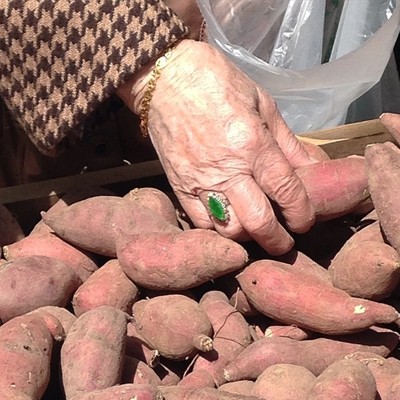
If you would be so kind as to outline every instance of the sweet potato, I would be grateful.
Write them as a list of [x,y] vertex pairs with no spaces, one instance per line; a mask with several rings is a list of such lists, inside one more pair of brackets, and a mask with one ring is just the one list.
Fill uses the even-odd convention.
[[79,317],[71,328],[61,349],[61,369],[63,386],[67,400],[79,394],[87,393],[96,390],[104,389],[120,383],[123,365],[127,324],[127,315],[120,310],[107,306],[102,306],[86,312]]
[[112,259],[107,262],[87,279],[76,291],[73,297],[72,302],[75,315],[79,317],[80,315],[89,310],[102,305],[108,305],[119,309],[130,314],[133,303],[138,299],[139,293],[139,289],[124,273],[119,264],[118,260]]
[[345,359],[354,359],[365,364],[369,368],[373,375],[375,380],[379,399],[387,399],[392,385],[397,375],[400,375],[400,362],[397,358],[391,357],[386,358],[369,352],[356,352],[346,356]]
[[344,291],[324,283],[319,279],[313,279],[289,265],[272,260],[260,260],[251,264],[237,276],[238,281],[249,300],[260,312],[278,321],[288,325],[292,324],[316,332],[333,335],[344,334],[361,331],[376,324],[387,324],[399,322],[399,314],[395,308],[383,303],[352,297]]
[[400,397],[400,374],[395,376],[390,386],[390,387],[389,391],[385,400],[398,400]]
[[150,209],[151,210],[163,219],[173,225],[178,226],[177,212],[173,203],[169,197],[162,191],[156,188],[150,187],[143,187],[139,188],[135,188],[129,191],[123,198],[132,201]]
[[61,261],[45,256],[33,256],[29,257],[24,257],[12,260],[0,266],[0,319],[4,322],[42,306],[46,306],[50,305],[62,307],[66,306],[75,291],[81,283],[81,281],[74,271],[68,265]]
[[305,330],[293,325],[271,325],[264,331],[264,337],[287,337],[295,340],[299,340],[312,339],[313,333]]
[[116,257],[116,245],[119,238],[129,235],[147,232],[181,232],[179,228],[156,216],[152,211],[133,202],[116,196],[97,196],[73,203],[69,207],[50,214],[42,213],[42,218],[46,224],[50,226],[56,234],[68,242],[78,247],[94,253],[110,257]]
[[156,386],[161,385],[161,380],[154,370],[144,362],[137,359],[129,356],[124,356],[124,363],[122,373],[121,383],[124,384],[128,383],[143,384],[150,384]]
[[103,389],[93,391],[86,393],[79,394],[72,399],[74,400],[109,400],[113,399],[124,400],[163,400],[163,398],[155,385],[145,384],[124,384],[122,385],[117,385]]
[[221,391],[215,388],[194,388],[178,386],[160,386],[159,389],[163,396],[163,400],[262,400],[261,398],[253,396],[245,396],[240,394],[236,394],[224,391]]
[[302,252],[295,249],[293,249],[286,254],[275,258],[279,261],[291,265],[306,274],[310,274],[313,278],[314,277],[320,278],[324,282],[328,284],[332,285],[332,279],[327,269],[316,262],[308,256]]
[[375,400],[377,395],[377,389],[375,380],[373,374],[366,365],[356,360],[350,359],[342,359],[330,365],[317,377],[313,386],[307,395],[306,400],[341,400],[346,399]]
[[247,317],[251,317],[259,315],[260,313],[248,300],[243,291],[239,286],[238,288],[231,296],[229,300],[231,305],[244,316]]
[[372,241],[384,243],[387,243],[383,233],[378,219],[375,221],[371,222],[364,226],[359,227],[351,237],[347,240],[345,244],[351,244],[355,246],[359,243],[366,241]]
[[208,387],[211,388],[215,388],[215,382],[213,377],[211,373],[205,370],[199,369],[190,372],[181,379],[177,385],[181,387],[200,388],[204,388]]
[[212,290],[205,293],[201,298],[199,302],[200,306],[205,312],[213,328],[214,333],[213,340],[213,346],[220,356],[222,355],[228,360],[234,359],[240,352],[252,342],[251,336],[248,323],[244,317],[230,304],[227,296],[221,291]]
[[242,380],[240,381],[232,382],[228,382],[219,386],[218,390],[227,392],[240,395],[249,396],[253,387],[255,382],[250,380]]
[[158,350],[161,356],[169,359],[180,360],[192,357],[199,351],[204,352],[211,351],[213,347],[213,341],[211,337],[213,333],[212,326],[206,314],[196,301],[180,294],[171,294],[152,298],[147,300],[145,299],[140,300],[134,304],[132,310],[137,330],[146,342],[153,348]]
[[161,380],[161,386],[176,386],[181,380],[184,376],[187,367],[186,363],[182,362],[183,361],[178,362],[165,359],[162,359],[154,368],[154,370],[157,374]]
[[308,393],[313,386],[316,379],[315,375],[306,368],[302,366],[290,364],[276,364],[267,368],[258,376],[250,393],[251,395],[260,397],[265,399],[274,398],[282,400],[290,400],[294,399],[299,400],[308,400]]
[[54,316],[60,323],[66,335],[69,331],[74,322],[76,321],[77,317],[65,308],[56,306],[42,306],[30,312],[32,314],[44,312],[48,313]]
[[3,400],[17,400],[40,399],[44,394],[50,378],[50,363],[53,346],[53,339],[51,334],[46,325],[40,317],[35,315],[23,315],[14,318],[0,327],[0,398]]
[[305,187],[309,198],[315,210],[316,215],[319,220],[325,220],[337,218],[350,213],[369,197],[368,186],[368,180],[365,165],[365,161],[363,157],[350,157],[346,158],[328,160],[297,168],[295,171]]
[[267,368],[272,365],[282,363],[288,363],[303,366],[317,376],[329,365],[349,354],[358,351],[365,351],[372,352],[384,357],[388,356],[398,344],[398,334],[391,331],[379,331],[374,328],[360,333],[347,335],[334,339],[322,337],[313,339],[299,341],[283,337],[266,338],[255,341],[240,353],[236,359],[225,366],[223,374],[216,380],[219,385],[227,382],[247,379],[254,380]]
[[95,271],[99,268],[93,254],[78,248],[68,243],[51,232],[43,232],[41,233],[31,234],[20,240],[3,247],[3,254],[5,259],[12,260],[20,257],[35,256],[45,256],[55,258],[68,264],[77,274],[83,282]]
[[352,296],[378,301],[389,297],[394,290],[400,283],[400,256],[394,248],[387,244],[377,241],[370,240],[357,243],[352,242],[347,244],[337,253],[328,269],[332,277],[332,281],[335,287],[342,289]]
[[145,234],[137,235],[118,248],[117,257],[124,272],[137,284],[147,288],[159,290],[184,290],[198,286],[210,280],[238,269],[244,266],[248,259],[247,253],[241,245],[228,238],[223,237],[215,231],[206,229],[193,229],[188,231]]
[[134,321],[129,321],[127,327],[126,350],[126,354],[132,357],[144,362],[148,365],[153,368],[159,363],[160,356],[159,351],[150,347],[139,333],[137,330]]
[[186,384],[187,381],[194,381],[193,376],[201,374],[200,378],[207,373],[212,377],[230,361],[236,358],[239,353],[252,342],[252,338],[248,324],[244,317],[230,304],[227,296],[221,291],[212,290],[205,293],[201,298],[199,302],[200,306],[205,312],[213,328],[214,333],[213,340],[213,350],[209,352],[199,355],[194,362],[192,372],[183,379],[181,384]]
[[[57,213],[72,204],[82,200],[97,196],[117,196],[114,192],[110,190],[103,187],[92,185],[94,186],[89,186],[71,189],[57,198],[47,209],[46,213],[48,216],[54,213]],[[39,233],[48,233],[55,232],[41,219],[33,228],[28,235]]]
[[16,242],[24,238],[25,237],[25,233],[22,228],[20,224],[16,218],[8,208],[2,204],[0,204],[0,246],[2,246]]
[[65,332],[62,324],[58,318],[51,313],[45,310],[45,307],[40,307],[24,315],[33,315],[38,317],[42,319],[45,324],[50,332],[55,342],[63,342],[66,336],[66,332]]
[[367,146],[365,150],[365,156],[368,179],[368,183],[371,196],[382,229],[388,242],[400,253],[400,226],[399,222],[400,214],[400,203],[398,200],[400,197],[400,150],[392,143],[386,142],[384,143],[377,143]]

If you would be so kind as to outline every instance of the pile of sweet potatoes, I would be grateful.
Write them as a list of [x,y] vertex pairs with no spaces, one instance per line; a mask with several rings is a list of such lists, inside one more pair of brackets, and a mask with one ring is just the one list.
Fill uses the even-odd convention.
[[309,232],[294,236],[296,246],[286,254],[270,255],[255,242],[235,242],[212,230],[194,228],[182,215],[173,195],[152,187],[135,188],[127,193],[115,193],[103,188],[93,188],[66,194],[38,217],[38,224],[29,232],[24,232],[18,222],[4,206],[2,253],[0,272],[0,397],[5,400],[51,399],[64,400],[165,400],[262,399],[275,400],[396,399],[400,392],[400,359],[398,354],[400,317],[397,300],[400,293],[400,252],[397,183],[400,178],[400,152],[393,144],[367,146],[365,156],[332,160],[321,152],[315,153],[322,161],[296,171],[306,188],[317,215],[317,222]]

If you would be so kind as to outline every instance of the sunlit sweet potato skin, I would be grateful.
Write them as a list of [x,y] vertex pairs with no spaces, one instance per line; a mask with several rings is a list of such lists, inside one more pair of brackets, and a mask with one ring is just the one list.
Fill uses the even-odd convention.
[[246,251],[240,244],[222,236],[213,230],[203,229],[194,229],[186,231],[176,232],[142,234],[131,238],[121,245],[117,250],[117,257],[124,272],[137,284],[150,289],[163,290],[183,290],[198,286],[220,276],[239,269],[247,263],[248,255]]
[[0,327],[0,394],[2,399],[13,399],[17,400],[40,399],[44,393],[50,378],[50,363],[53,346],[53,338],[45,323],[39,315],[23,315],[14,318]]
[[127,315],[122,311],[110,306],[102,306],[86,312],[77,319],[69,331],[61,350],[61,369],[63,386],[67,400],[76,395],[107,388],[120,383],[124,358],[127,323]]
[[3,322],[7,321],[16,316],[24,314],[39,307],[52,305],[55,306],[65,307],[75,291],[81,283],[81,281],[77,274],[66,264],[59,260],[44,256],[32,256],[14,259],[0,266],[0,318]]
[[395,308],[383,303],[352,297],[344,291],[327,284],[302,273],[292,266],[272,260],[258,260],[245,268],[237,277],[243,291],[255,308],[264,314],[278,321],[288,324],[293,324],[306,329],[324,334],[337,335],[361,331],[378,323],[396,323],[400,316]]
[[316,215],[319,220],[326,220],[333,219],[348,214],[369,198],[368,185],[368,179],[365,166],[365,161],[363,157],[346,157],[348,158],[333,159],[319,162],[302,167],[296,169],[296,173],[304,185],[310,200],[315,210]]

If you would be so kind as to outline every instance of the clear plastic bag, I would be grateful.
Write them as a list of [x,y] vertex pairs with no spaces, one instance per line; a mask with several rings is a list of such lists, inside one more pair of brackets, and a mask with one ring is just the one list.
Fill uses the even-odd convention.
[[206,21],[209,42],[218,48],[273,96],[288,125],[297,133],[332,127],[345,122],[348,109],[351,103],[365,93],[379,82],[391,56],[400,29],[400,7],[394,0],[206,0],[198,0],[199,7]]

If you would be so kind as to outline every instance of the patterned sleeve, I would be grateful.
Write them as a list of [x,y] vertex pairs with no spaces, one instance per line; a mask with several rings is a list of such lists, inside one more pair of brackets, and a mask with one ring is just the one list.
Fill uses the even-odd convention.
[[13,115],[39,150],[46,154],[52,154],[80,137],[85,118],[116,90],[119,85],[168,46],[187,34],[187,29],[174,13],[159,0],[3,0],[0,5],[0,95]]

